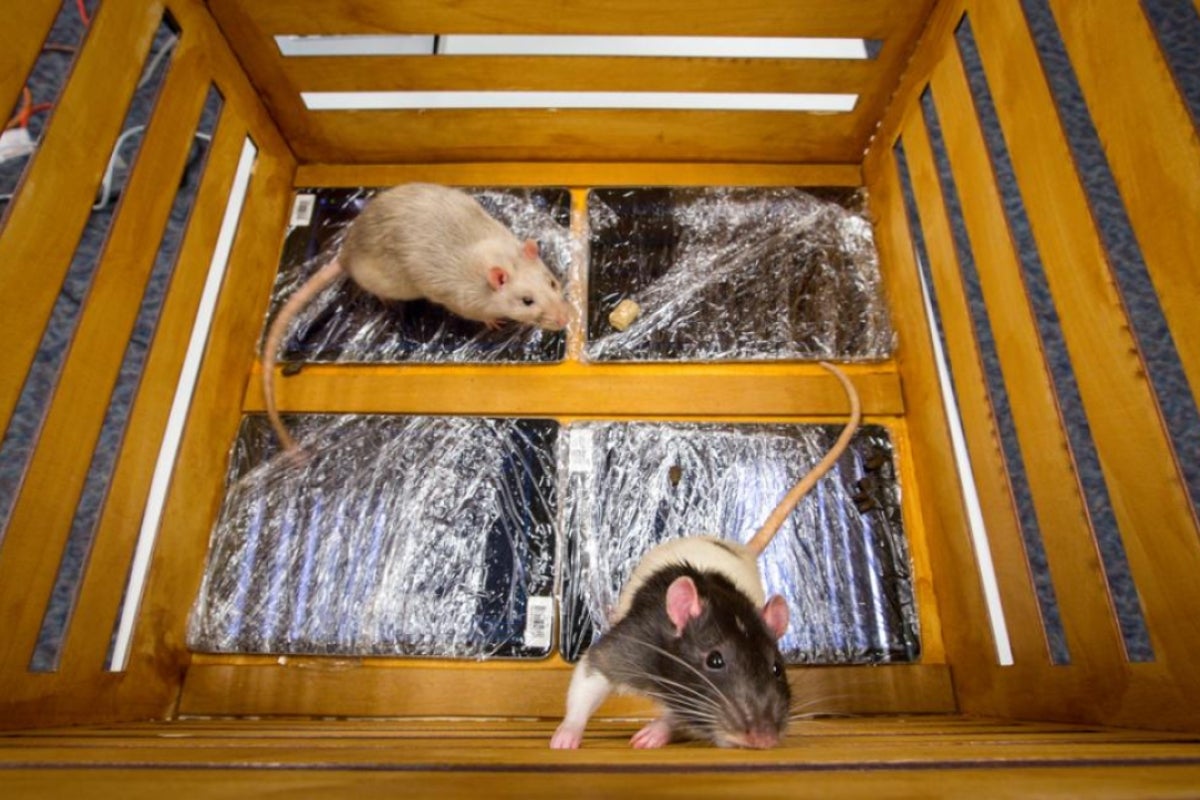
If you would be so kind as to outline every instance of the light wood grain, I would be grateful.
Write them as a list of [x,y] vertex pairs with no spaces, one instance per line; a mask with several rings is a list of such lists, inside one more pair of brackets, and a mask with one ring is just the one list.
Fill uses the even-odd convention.
[[[476,797],[559,800],[563,797],[601,797],[774,798],[807,794],[812,796],[890,798],[1026,797],[1059,798],[1193,798],[1200,768],[1189,764],[1135,764],[1111,767],[953,767],[916,770],[905,768],[859,770],[854,767],[799,773],[784,771],[759,771],[751,777],[739,769],[724,773],[707,770],[691,775],[577,770],[566,774],[557,769],[516,776],[505,770],[466,773],[437,771],[293,770],[253,775],[255,791],[283,795],[350,794],[365,798],[385,798],[407,790],[440,797]],[[173,769],[63,769],[50,772],[21,768],[6,771],[7,786],[18,795],[44,796],[47,792],[124,800],[157,799],[167,792],[206,797],[239,797],[245,792],[247,772],[232,767],[201,772]]]
[[0,319],[6,320],[6,345],[0,349],[0,422],[8,422],[91,208],[113,144],[119,132],[127,103],[117,99],[131,97],[163,11],[160,3],[137,0],[106,0],[104,13],[97,16],[33,160],[29,166],[22,187],[10,205],[0,242]]
[[[239,664],[222,663],[221,656],[198,659],[187,672],[178,713],[188,716],[332,715],[339,716],[470,716],[524,718],[533,717],[558,718],[562,713],[571,672],[569,666],[556,658],[547,662],[489,663],[435,662],[365,659],[295,659],[282,666],[261,658]],[[789,670],[789,678],[804,713],[943,713],[955,710],[949,671],[945,666],[896,665],[880,667],[827,667]],[[600,709],[597,717],[647,717],[653,714],[653,705],[638,697],[612,695]]]
[[1165,663],[1181,691],[1200,691],[1200,674],[1190,667],[1200,655],[1200,615],[1180,614],[1180,608],[1200,608],[1200,585],[1192,579],[1200,570],[1200,540],[1192,510],[1114,282],[1062,130],[1056,124],[1052,97],[1038,70],[1040,62],[1019,9],[1002,4],[975,3],[972,16],[977,42],[997,105],[1001,123],[1054,300],[1133,575],[1159,660]]
[[171,387],[177,381],[220,226],[246,131],[234,114],[223,115],[214,133],[202,181],[199,187],[151,348],[148,352],[140,387],[131,407],[129,426],[97,526],[95,545],[81,587],[74,621],[68,630],[58,680],[89,681],[102,666],[109,646],[111,626],[117,615],[124,588],[124,577],[130,564],[173,394]]
[[[1195,314],[1195,299],[1200,296],[1200,270],[1195,267],[1200,248],[1200,225],[1185,222],[1200,219],[1200,139],[1146,17],[1136,5],[1055,1],[1050,3],[1131,222],[1194,396],[1200,398],[1200,315]],[[1147,120],[1153,120],[1153,135],[1147,135]]]
[[853,137],[856,122],[854,112],[826,113],[750,111],[500,109],[496,110],[343,111],[309,112],[304,132],[287,131],[295,153],[302,161],[366,163],[408,162],[415,163],[511,160],[516,161],[653,161],[777,163],[814,162],[848,163],[860,158],[866,143]]
[[331,2],[304,1],[285,4],[257,4],[248,11],[255,24],[269,34],[451,34],[456,33],[729,36],[792,36],[885,38],[922,11],[925,4],[899,4],[885,0],[863,0],[850,6],[839,0],[752,0],[736,6],[714,0],[675,0],[651,4],[635,0],[608,0],[602,3],[575,3],[567,9],[550,0],[517,0],[499,8],[485,0],[407,4],[376,3],[369,0],[335,0]]
[[34,647],[97,440],[173,202],[175,193],[162,191],[162,176],[181,176],[209,86],[201,72],[201,58],[190,39],[181,38],[103,250],[42,430],[9,521],[8,533],[0,557],[0,615],[9,622],[7,634],[0,643],[0,674],[10,678],[26,664]]
[[152,560],[133,640],[129,669],[130,674],[178,676],[186,659],[185,633],[188,615],[199,586],[211,527],[221,500],[227,453],[241,417],[240,396],[255,356],[254,346],[272,276],[262,265],[277,262],[289,201],[287,187],[291,186],[295,165],[289,154],[260,149],[213,320],[213,326],[193,395],[190,412],[163,511],[160,541]]
[[283,70],[292,87],[301,92],[424,91],[616,91],[651,92],[818,93],[858,93],[885,82],[886,66],[874,60],[666,57],[537,56],[438,56],[317,56],[282,58]]
[[927,289],[938,301],[945,341],[945,355],[953,377],[956,400],[997,579],[1001,601],[1015,659],[1046,663],[1048,654],[1041,613],[1036,602],[1006,461],[999,444],[988,387],[962,282],[960,261],[955,246],[930,141],[922,116],[913,115],[905,127],[901,139],[910,170],[913,192],[925,241],[932,283]]
[[[906,414],[906,427],[915,469],[908,485],[905,506],[919,507],[938,606],[938,614],[948,662],[954,666],[956,698],[979,704],[994,696],[993,681],[998,667],[985,604],[961,493],[960,478],[946,419],[917,266],[897,170],[890,147],[869,163],[866,176],[876,222],[875,239],[880,255],[881,274],[890,301],[899,342],[896,359],[901,375]],[[997,701],[991,707],[1016,716],[1024,712],[1024,708]]]
[[879,123],[863,161],[865,171],[885,169],[890,157],[890,152],[901,130],[911,116],[920,114],[920,96],[927,86],[934,66],[943,58],[948,48],[954,47],[954,32],[966,9],[966,0],[943,0],[937,4],[927,20],[909,61],[905,66],[889,101],[879,116]]
[[642,752],[628,747],[628,738],[636,728],[632,723],[592,723],[581,751],[550,751],[546,745],[553,723],[523,722],[402,720],[388,721],[204,721],[51,731],[0,736],[0,758],[10,793],[75,790],[89,797],[156,797],[177,787],[188,796],[238,797],[248,791],[310,794],[352,791],[363,796],[390,796],[410,786],[421,794],[504,797],[620,796],[755,797],[803,796],[856,797],[1189,797],[1200,777],[1200,741],[1110,729],[1008,722],[939,715],[810,720],[794,724],[782,746],[768,751],[722,750],[695,742]]
[[[1039,334],[995,180],[962,65],[953,49],[933,73],[932,89],[972,251],[1017,436],[1019,448],[1073,664],[1096,673],[1100,691],[1115,692],[1124,680],[1124,653],[1097,544],[1091,530],[1088,511],[1076,473]],[[1036,625],[1038,620],[1013,617],[1015,626]]]
[[870,82],[861,90],[856,109],[857,125],[854,138],[858,141],[868,143],[893,95],[914,51],[916,43],[931,18],[933,10],[938,4],[930,1],[918,2],[904,3],[906,17],[897,21],[896,29],[883,41],[883,45],[875,60],[881,79]]
[[[814,363],[702,365],[610,365],[567,362],[555,365],[434,365],[378,366],[311,365],[293,377],[276,376],[277,406],[283,411],[376,412],[438,414],[516,414],[528,416],[742,416],[843,415],[846,411],[846,398],[839,382]],[[896,374],[885,365],[844,365],[844,370],[854,383],[867,415],[899,414],[903,409]],[[248,383],[245,410],[265,410],[258,379]]]
[[661,185],[678,186],[859,186],[862,182],[862,171],[858,163],[832,164],[760,164],[647,162],[643,163],[575,162],[487,162],[477,163],[356,165],[319,163],[302,165],[297,169],[296,187],[388,186],[411,181],[432,181],[454,185],[531,186],[563,185],[573,187],[639,186]]

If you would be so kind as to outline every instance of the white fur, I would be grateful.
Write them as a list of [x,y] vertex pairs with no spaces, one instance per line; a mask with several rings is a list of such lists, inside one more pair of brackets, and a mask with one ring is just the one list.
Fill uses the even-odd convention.
[[760,609],[765,603],[766,597],[754,555],[745,545],[711,536],[689,536],[668,541],[655,547],[643,557],[625,584],[620,596],[616,613],[611,622],[616,623],[628,613],[635,593],[648,578],[668,566],[686,563],[699,570],[716,572],[727,578]]

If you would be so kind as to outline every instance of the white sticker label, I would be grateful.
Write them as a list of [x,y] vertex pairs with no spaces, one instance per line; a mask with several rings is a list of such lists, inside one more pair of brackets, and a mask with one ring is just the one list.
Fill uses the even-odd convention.
[[290,223],[292,227],[302,227],[310,224],[315,206],[315,194],[298,194],[294,200]]
[[570,432],[569,447],[569,472],[591,472],[593,467],[593,431],[585,428],[572,428]]
[[523,640],[525,648],[544,650],[551,646],[553,623],[554,602],[552,597],[544,596],[531,596],[527,601],[525,630]]

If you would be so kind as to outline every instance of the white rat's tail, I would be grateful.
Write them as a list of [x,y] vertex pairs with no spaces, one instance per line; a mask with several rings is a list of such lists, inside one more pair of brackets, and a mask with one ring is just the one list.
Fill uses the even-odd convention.
[[843,372],[832,364],[822,361],[820,365],[835,376],[842,384],[850,404],[850,418],[834,445],[814,468],[807,473],[789,492],[747,544],[756,557],[764,551],[786,518],[823,475],[832,467],[845,451],[861,420],[860,400],[853,384]]
[[271,324],[262,354],[262,386],[269,419],[285,451],[295,452],[297,445],[282,422],[276,406],[274,394],[274,375],[277,352],[281,346],[288,327],[296,315],[324,289],[344,274],[336,256],[312,276],[297,290],[293,293],[279,311]]

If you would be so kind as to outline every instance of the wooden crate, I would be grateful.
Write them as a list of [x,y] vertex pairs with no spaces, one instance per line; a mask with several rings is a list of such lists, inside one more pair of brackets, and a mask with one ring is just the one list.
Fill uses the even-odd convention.
[[[0,728],[0,759],[19,790],[120,781],[129,789],[204,775],[209,792],[240,779],[237,770],[279,768],[269,787],[380,786],[405,775],[459,790],[493,779],[532,797],[584,775],[598,793],[619,784],[649,791],[683,772],[697,791],[719,791],[731,778],[750,795],[797,785],[883,794],[918,780],[947,795],[984,781],[997,793],[1171,793],[1200,785],[1200,528],[1188,424],[1200,393],[1200,269],[1200,149],[1189,87],[1179,84],[1145,7],[1134,0],[757,0],[741,5],[707,2],[461,2],[102,0],[41,143],[0,227],[1,420],[11,420],[152,41],[165,12],[181,35],[0,543]],[[862,394],[867,421],[885,423],[896,440],[922,632],[921,663],[886,667],[791,668],[792,686],[819,711],[859,714],[853,722],[800,725],[776,754],[728,753],[690,746],[643,758],[615,745],[620,726],[599,728],[598,747],[564,759],[541,749],[547,724],[562,711],[568,664],[204,656],[187,651],[184,633],[221,494],[227,452],[243,412],[263,409],[256,347],[295,187],[381,185],[420,179],[459,185],[569,185],[578,208],[591,187],[629,185],[865,186],[898,341],[895,359],[847,369]],[[581,360],[582,332],[571,328],[566,362],[550,366],[314,366],[278,386],[283,411],[548,415],[564,420],[608,417],[835,421],[844,410],[839,385],[814,365],[597,365]],[[104,504],[57,670],[37,673],[28,667],[89,465],[171,202],[158,177],[178,172],[210,86],[224,99],[207,163]],[[429,32],[854,37],[883,42],[867,61],[566,56],[282,57],[273,36]],[[309,111],[300,91],[563,91],[850,92],[860,96],[851,112],[561,110]],[[15,105],[60,4],[29,0],[0,29],[0,104]],[[111,633],[162,460],[165,495],[127,664],[106,669]],[[1110,522],[1119,535],[1153,656],[1130,658],[1095,531]],[[1063,69],[1047,67],[1046,42],[1065,60],[1109,174],[1109,194],[1098,196],[1062,107]],[[1035,514],[1071,661],[1054,664],[1022,529]],[[1126,222],[1140,269],[1111,247],[1111,205]],[[1088,499],[1087,456],[1109,499],[1103,520]],[[993,633],[988,592],[1002,605],[1013,663]],[[238,180],[249,181],[231,239],[222,236]],[[643,716],[647,705],[620,697],[601,716]],[[210,333],[193,331],[207,289],[214,301]],[[1125,295],[1137,288],[1157,299],[1151,319]],[[718,412],[693,406],[696,395],[731,398]],[[1173,349],[1149,351],[1147,331],[1165,331]],[[994,593],[977,562],[982,547],[995,565]],[[176,392],[190,362],[198,367],[193,391]],[[180,407],[178,451],[163,450]],[[986,526],[986,545],[970,536],[974,517]],[[954,454],[959,428],[971,471]],[[337,725],[299,719],[357,718]]]

